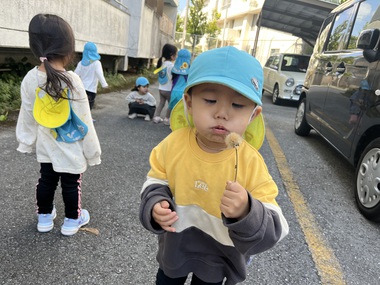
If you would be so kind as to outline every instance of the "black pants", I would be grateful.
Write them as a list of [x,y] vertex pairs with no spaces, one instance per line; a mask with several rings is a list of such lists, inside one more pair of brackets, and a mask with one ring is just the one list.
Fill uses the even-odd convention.
[[156,108],[155,106],[151,106],[147,104],[140,104],[136,102],[131,102],[133,103],[129,103],[129,111],[128,115],[133,114],[133,113],[145,115],[149,115],[152,120]]
[[[182,285],[186,282],[187,276],[183,277],[175,278],[171,278],[167,277],[163,271],[164,270],[159,269],[156,276],[156,285]],[[191,285],[222,285],[223,281],[215,283],[208,283],[203,281],[193,274],[191,282]]]
[[77,219],[79,216],[81,208],[81,192],[82,174],[58,173],[54,171],[51,163],[41,163],[41,167],[40,171],[41,175],[36,186],[36,197],[38,210],[38,214],[47,214],[52,212],[53,208],[55,191],[57,187],[59,180],[61,180],[62,195],[65,206],[65,217],[72,219]]
[[87,94],[90,107],[90,110],[92,110],[95,102],[96,93],[92,92],[86,90],[86,94]]

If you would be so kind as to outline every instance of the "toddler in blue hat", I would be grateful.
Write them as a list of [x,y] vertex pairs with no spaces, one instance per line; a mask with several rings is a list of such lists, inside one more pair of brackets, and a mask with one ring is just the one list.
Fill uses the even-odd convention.
[[223,47],[202,53],[193,62],[190,68],[183,101],[178,103],[171,114],[171,127],[173,131],[152,150],[150,157],[150,170],[141,191],[140,220],[145,228],[158,235],[158,248],[157,259],[159,266],[156,278],[156,284],[184,284],[189,274],[192,273],[192,284],[236,284],[246,279],[246,265],[252,255],[262,252],[272,247],[288,234],[288,225],[275,199],[278,194],[278,189],[267,169],[265,163],[258,150],[264,138],[264,125],[261,113],[261,95],[263,76],[261,65],[254,57],[233,47]]
[[150,121],[153,117],[154,113],[156,109],[156,101],[153,95],[149,91],[149,82],[147,78],[143,77],[139,77],[136,81],[135,86],[131,91],[132,91],[126,98],[128,103],[129,109],[128,117],[131,119],[135,119],[138,115],[143,115],[146,121]]
[[181,49],[178,53],[176,60],[172,69],[172,87],[170,99],[168,107],[171,111],[177,103],[182,99],[183,93],[187,82],[189,67],[190,69],[191,53],[186,49]]
[[78,64],[74,72],[79,75],[82,81],[86,91],[90,105],[90,109],[93,109],[97,92],[98,83],[100,83],[103,88],[107,88],[108,84],[104,76],[103,69],[102,65],[100,61],[101,56],[98,53],[97,46],[92,42],[87,42],[84,47],[82,59]]

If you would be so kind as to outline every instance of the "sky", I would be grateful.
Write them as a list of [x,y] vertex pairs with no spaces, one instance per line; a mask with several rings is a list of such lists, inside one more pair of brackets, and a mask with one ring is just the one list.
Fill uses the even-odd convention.
[[179,10],[180,12],[180,13],[184,10],[186,6],[186,1],[188,0],[179,0],[178,12]]

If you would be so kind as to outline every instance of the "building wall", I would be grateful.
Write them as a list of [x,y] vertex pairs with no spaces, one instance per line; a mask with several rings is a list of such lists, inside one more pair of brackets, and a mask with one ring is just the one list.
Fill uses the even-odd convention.
[[260,30],[259,38],[257,48],[256,57],[263,66],[267,60],[272,54],[277,53],[297,53],[302,54],[302,46],[303,44],[301,39],[290,34],[262,27]]
[[155,48],[152,44],[152,39],[156,36],[152,33],[156,30],[154,30],[153,27],[158,25],[158,19],[156,15],[153,10],[145,6],[143,9],[143,13],[142,17],[145,21],[141,21],[140,37],[138,50],[139,50],[138,58],[150,58],[152,54],[155,54]]
[[[38,13],[49,13],[58,15],[68,21],[73,28],[76,40],[76,50],[79,55],[83,50],[84,44],[88,41],[95,42],[102,57],[102,64],[107,69],[127,70],[130,58],[154,59],[160,57],[161,49],[165,43],[173,42],[178,0],[152,0],[150,5],[145,5],[145,0],[1,0],[0,17],[0,63],[7,57],[11,56],[17,60],[25,55],[32,59],[28,41],[28,26],[31,18]],[[157,11],[158,7],[160,11],[158,16]]]
[[48,13],[55,14],[60,16],[70,23],[74,31],[76,39],[76,51],[81,52],[86,41],[92,41],[96,43],[98,47],[99,53],[118,56],[125,56],[128,42],[129,18],[129,14],[125,11],[116,8],[105,1],[101,0],[82,1],[74,0],[57,1],[51,0],[2,0],[0,12],[0,47],[23,48],[29,49],[28,36],[28,26],[30,21],[33,16],[39,13]]
[[149,59],[156,59],[160,57],[162,46],[166,43],[173,42],[178,1],[176,0],[122,0],[122,3],[128,7],[131,15],[130,21],[128,53],[132,67],[140,64],[142,59],[146,61]]
[[[216,8],[222,17],[218,20],[218,25],[221,29],[219,37],[217,41],[218,46],[232,45],[239,49],[247,52],[253,54],[256,37],[258,31],[257,22],[265,0],[208,0],[203,11],[211,20],[212,12]],[[263,65],[272,52],[287,52],[302,53],[302,40],[289,34],[265,28],[260,28],[259,35],[255,57],[260,61]],[[207,47],[207,42],[202,42],[203,46],[202,51]]]

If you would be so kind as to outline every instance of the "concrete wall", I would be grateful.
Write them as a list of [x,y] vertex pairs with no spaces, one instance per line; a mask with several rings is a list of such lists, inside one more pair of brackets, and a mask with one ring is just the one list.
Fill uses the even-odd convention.
[[143,0],[141,2],[134,0],[124,0],[130,11],[131,16],[129,37],[128,56],[135,58],[142,58],[149,59],[160,58],[162,46],[167,43],[172,43],[174,38],[175,26],[177,7],[173,7],[169,5],[164,5],[162,17],[159,17],[156,12],[149,7],[145,5]]
[[[92,41],[97,44],[99,53],[106,56],[105,61],[112,61],[112,57],[117,58],[125,58],[127,54],[129,25],[130,15],[126,8],[120,9],[110,4],[113,1],[99,0],[1,0],[0,17],[0,48],[6,48],[29,49],[28,36],[28,27],[30,20],[35,14],[42,13],[48,13],[55,14],[60,16],[70,23],[74,31],[76,39],[76,51],[81,52],[86,41]],[[121,70],[125,69],[127,62],[127,58],[122,63]]]

